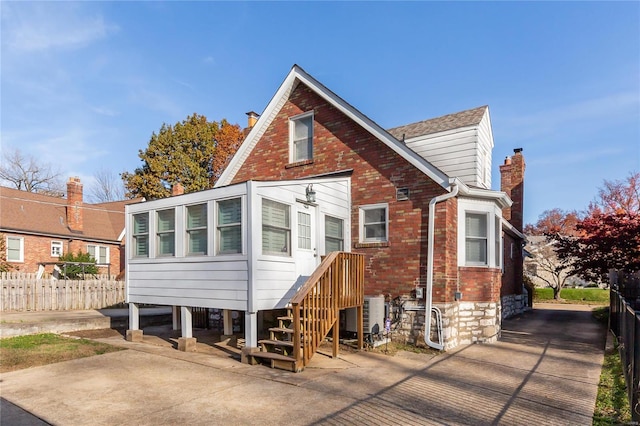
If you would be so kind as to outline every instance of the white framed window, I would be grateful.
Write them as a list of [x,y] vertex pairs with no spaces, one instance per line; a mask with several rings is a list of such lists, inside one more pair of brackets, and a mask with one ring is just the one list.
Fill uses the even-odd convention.
[[465,249],[466,263],[469,265],[488,265],[488,259],[487,255],[488,249],[488,215],[485,213],[475,213],[467,212],[465,216]]
[[7,236],[6,241],[6,260],[9,262],[24,262],[24,239],[21,237],[17,237]]
[[207,255],[208,236],[207,221],[207,204],[190,205],[186,207],[186,225],[187,247],[187,256],[198,255]]
[[241,198],[233,198],[235,199],[222,200],[217,202],[217,218],[218,254],[231,254],[242,253],[242,207]]
[[156,233],[157,239],[157,256],[175,256],[175,209],[168,209],[166,210],[157,211],[157,229]]
[[334,251],[344,251],[344,221],[341,219],[326,215],[325,218],[325,253],[327,254]]
[[51,241],[51,248],[50,253],[51,257],[58,257],[62,256],[63,252],[63,243],[60,241]]
[[494,227],[495,240],[494,242],[495,246],[494,250],[495,262],[495,267],[502,267],[503,250],[502,249],[502,222],[500,217],[496,216],[495,215],[494,222],[495,220]]
[[291,162],[298,162],[313,159],[313,123],[314,119],[313,112],[309,112],[290,118],[290,142]]
[[262,253],[265,254],[283,256],[291,256],[291,238],[290,215],[290,206],[288,205],[262,198]]
[[359,229],[360,237],[360,242],[388,242],[388,204],[373,204],[375,205],[360,206],[359,211],[359,221],[360,225]]
[[133,250],[132,252],[134,257],[149,257],[149,213],[146,212],[133,215]]
[[109,247],[105,246],[95,245],[87,245],[87,251],[94,260],[95,260],[97,264],[106,264],[110,263],[109,252]]
[[298,212],[298,248],[305,250],[311,250],[311,214],[303,212]]

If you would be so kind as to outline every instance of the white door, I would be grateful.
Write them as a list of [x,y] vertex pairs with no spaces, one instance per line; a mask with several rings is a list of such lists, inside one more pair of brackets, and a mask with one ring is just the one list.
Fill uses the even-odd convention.
[[317,248],[317,236],[316,207],[307,205],[302,203],[298,203],[296,216],[297,230],[297,241],[294,242],[295,246],[296,270],[299,277],[306,277],[310,276],[319,264],[319,260]]

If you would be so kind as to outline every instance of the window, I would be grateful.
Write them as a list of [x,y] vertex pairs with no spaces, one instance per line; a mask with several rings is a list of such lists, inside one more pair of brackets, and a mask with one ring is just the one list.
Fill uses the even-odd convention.
[[487,225],[487,214],[481,213],[466,213],[465,222],[466,248],[465,246],[466,260],[467,264],[478,265],[487,265],[487,244],[488,240]]
[[384,242],[388,241],[388,209],[386,204],[384,205],[378,205],[364,206],[360,207],[360,238],[361,242]]
[[187,206],[186,210],[187,214],[186,232],[187,236],[187,255],[207,255],[207,204],[200,204],[198,205]]
[[7,237],[6,242],[6,258],[8,262],[24,262],[24,243],[23,238],[19,237]]
[[175,255],[175,210],[173,209],[157,211],[157,254],[160,256],[171,256]]
[[291,119],[290,123],[290,133],[292,157],[292,162],[297,162],[313,159],[313,113],[307,113],[305,114]]
[[344,251],[343,220],[329,216],[325,216],[325,253],[329,253],[335,251]]
[[242,217],[241,206],[241,198],[225,200],[217,202],[218,208],[217,222],[218,242],[218,254],[227,254],[242,253],[242,232],[241,221]]
[[298,212],[298,248],[307,250],[311,250],[311,215],[307,213],[302,212]]
[[63,243],[60,241],[52,241],[51,244],[51,249],[50,254],[51,252],[51,257],[60,257],[63,253]]
[[263,254],[267,254],[285,256],[291,256],[290,241],[291,236],[290,223],[290,206],[266,199],[262,199],[262,250]]
[[133,222],[133,246],[134,244],[133,255],[136,257],[148,257],[149,253],[149,217],[148,213],[142,213],[133,215],[134,224]]
[[110,263],[109,260],[109,248],[105,246],[91,245],[87,245],[87,251],[93,259],[95,259],[97,264],[106,264]]

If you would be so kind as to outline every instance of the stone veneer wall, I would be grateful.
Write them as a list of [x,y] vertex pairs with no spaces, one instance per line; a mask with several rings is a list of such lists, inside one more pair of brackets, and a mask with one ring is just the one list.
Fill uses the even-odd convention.
[[511,317],[522,313],[528,309],[528,291],[525,289],[523,289],[523,293],[519,295],[509,295],[501,297],[502,311],[502,319],[510,318]]
[[[497,341],[501,327],[501,305],[494,302],[455,302],[435,305],[442,311],[442,326],[445,349],[452,349],[460,345],[475,343],[491,343]],[[424,347],[425,316],[424,307],[419,308],[416,301],[406,300],[402,308],[400,321],[395,331],[395,338],[404,342]],[[431,341],[438,342],[435,316],[432,314]]]

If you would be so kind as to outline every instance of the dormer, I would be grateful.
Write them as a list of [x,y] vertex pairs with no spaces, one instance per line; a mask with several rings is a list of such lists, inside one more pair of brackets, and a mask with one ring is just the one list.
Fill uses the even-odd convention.
[[487,189],[491,189],[492,150],[494,145],[488,105],[391,129],[387,131],[412,150],[450,177],[456,177],[469,186]]

